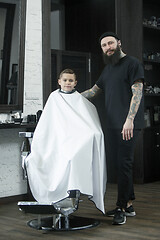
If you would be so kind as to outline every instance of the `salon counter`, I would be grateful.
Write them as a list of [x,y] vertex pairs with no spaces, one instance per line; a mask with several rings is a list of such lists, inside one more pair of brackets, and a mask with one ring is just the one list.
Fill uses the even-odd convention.
[[0,187],[1,185],[0,198],[2,198],[11,197],[26,194],[27,192],[27,183],[23,176],[23,172],[21,166],[22,159],[21,158],[21,150],[24,139],[23,137],[19,137],[19,132],[34,132],[35,126],[35,124],[21,124],[7,123],[5,124],[0,124],[0,163],[1,167],[0,168]]
[[19,128],[23,128],[33,130],[34,130],[36,126],[35,122],[34,124],[23,123],[21,124],[9,123],[4,123],[0,124],[0,129],[8,129]]

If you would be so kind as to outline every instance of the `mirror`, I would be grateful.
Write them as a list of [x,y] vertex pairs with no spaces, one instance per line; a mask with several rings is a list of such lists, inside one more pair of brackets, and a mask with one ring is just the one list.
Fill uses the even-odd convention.
[[24,46],[25,26],[26,0],[0,0],[0,112],[9,112],[13,110],[22,110],[23,94],[23,85],[24,63]]

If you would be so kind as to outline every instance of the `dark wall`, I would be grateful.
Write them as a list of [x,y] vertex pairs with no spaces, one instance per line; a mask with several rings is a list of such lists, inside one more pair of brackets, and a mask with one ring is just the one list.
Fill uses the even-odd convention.
[[86,51],[90,52],[97,53],[98,43],[98,39],[101,34],[106,31],[112,30],[113,32],[115,29],[115,1],[111,0],[100,0],[102,1],[94,0],[66,0],[65,3],[65,22],[66,44],[66,50],[81,51]]
[[143,20],[142,15],[143,7],[142,0],[117,0],[116,3],[116,19],[117,25],[116,23],[117,32],[121,40],[123,50],[129,55],[130,55],[137,57],[141,62],[142,60],[142,45],[143,33],[142,24]]
[[90,25],[90,8],[89,1],[81,0],[68,0],[66,1],[65,2],[65,35],[66,37],[65,41],[66,45],[66,50],[73,51],[89,52],[89,38],[91,30]]
[[99,46],[99,38],[101,35],[103,33],[107,31],[115,31],[115,1],[113,0],[102,0],[100,1],[96,0],[92,0],[90,1],[91,5],[91,31],[90,40],[91,48],[91,52],[96,53],[101,53],[101,50]]

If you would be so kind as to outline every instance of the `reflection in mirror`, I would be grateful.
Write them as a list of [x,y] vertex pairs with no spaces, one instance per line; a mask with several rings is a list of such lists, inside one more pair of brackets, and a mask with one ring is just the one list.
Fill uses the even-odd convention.
[[4,36],[5,24],[6,14],[7,10],[4,8],[0,8],[0,100],[2,97],[2,83],[3,85],[2,81],[3,83],[2,78],[2,66],[3,52]]
[[[16,6],[16,4],[11,4],[7,2],[8,3],[0,3],[0,20],[1,24],[0,26],[0,30],[2,34],[0,34],[0,49],[1,55],[0,84],[0,104],[17,104],[16,97],[17,80],[16,78],[13,82],[12,79],[12,75],[14,74],[12,71],[12,65],[14,64],[18,64],[18,28],[19,24],[18,23],[19,19],[18,18],[18,14]],[[13,0],[12,3],[14,2]]]
[[24,57],[24,52],[21,51],[24,49],[24,43],[22,43],[22,33],[24,42],[24,26],[21,25],[24,23],[24,17],[25,15],[24,10],[25,0],[0,0],[0,112],[7,112],[3,110],[10,110],[17,109],[17,107],[22,109],[20,102],[22,103],[22,92],[21,94],[23,84],[22,83],[23,77],[22,68]]

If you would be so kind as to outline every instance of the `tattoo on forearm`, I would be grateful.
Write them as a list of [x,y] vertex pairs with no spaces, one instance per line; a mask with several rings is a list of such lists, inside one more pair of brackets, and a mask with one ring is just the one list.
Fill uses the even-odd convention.
[[132,121],[135,117],[139,107],[141,101],[143,88],[143,84],[140,82],[135,83],[132,87],[132,91],[133,95],[131,100],[129,112],[127,118],[132,119]]
[[90,99],[94,97],[101,91],[98,87],[94,85],[92,88],[81,93],[82,95],[83,96],[87,98],[88,99]]
[[85,92],[81,93],[85,98],[89,99],[93,97],[94,97],[95,93],[92,89],[88,89],[90,90],[86,90]]

